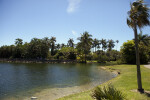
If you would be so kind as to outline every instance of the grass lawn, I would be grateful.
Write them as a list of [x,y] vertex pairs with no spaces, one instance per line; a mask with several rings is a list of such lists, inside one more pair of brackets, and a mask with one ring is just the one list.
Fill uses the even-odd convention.
[[[126,99],[129,100],[150,100],[150,97],[146,96],[145,94],[141,94],[137,92],[132,92],[131,90],[137,89],[137,85],[136,72],[136,66],[134,65],[116,65],[112,66],[106,66],[105,65],[106,69],[112,68],[109,70],[113,71],[111,70],[118,70],[122,73],[115,78],[107,82],[100,85],[99,86],[101,87],[110,83],[116,88],[119,90],[120,90],[126,95]],[[90,90],[88,91],[87,91],[71,95],[58,99],[59,100],[94,100],[91,97],[92,91],[94,90]],[[146,68],[143,66],[141,66],[142,80],[142,82],[144,90],[149,91],[150,91],[150,69]]]

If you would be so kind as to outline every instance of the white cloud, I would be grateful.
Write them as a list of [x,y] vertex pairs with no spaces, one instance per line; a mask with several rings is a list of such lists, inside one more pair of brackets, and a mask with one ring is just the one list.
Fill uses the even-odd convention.
[[78,37],[78,33],[76,31],[72,30],[72,34],[77,37]]
[[68,0],[69,5],[68,6],[67,11],[68,13],[72,13],[76,11],[79,7],[79,5],[81,1],[82,0]]

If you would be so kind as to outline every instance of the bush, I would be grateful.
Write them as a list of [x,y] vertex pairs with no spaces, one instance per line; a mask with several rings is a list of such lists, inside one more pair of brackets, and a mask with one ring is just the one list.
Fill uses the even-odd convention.
[[125,97],[122,93],[122,92],[116,89],[111,85],[107,85],[109,86],[104,86],[103,88],[97,87],[94,91],[92,95],[93,98],[97,100],[124,100],[125,98]]
[[[129,40],[126,42],[124,42],[123,47],[122,45],[121,50],[122,56],[125,62],[131,64],[135,64],[136,62],[135,46],[134,40]],[[146,47],[141,41],[139,44],[139,50],[140,60],[141,64],[147,63],[149,58],[148,49],[147,45]]]
[[98,60],[99,63],[103,63],[109,60],[109,58],[105,55],[101,55]]

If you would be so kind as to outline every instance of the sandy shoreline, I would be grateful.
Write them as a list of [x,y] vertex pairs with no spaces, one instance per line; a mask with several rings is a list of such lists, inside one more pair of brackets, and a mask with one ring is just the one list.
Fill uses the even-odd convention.
[[[22,98],[15,97],[17,98],[13,97],[9,97],[3,100],[21,100],[19,99],[24,100],[31,100],[31,97],[36,97],[38,98],[34,100],[55,100],[59,98],[73,94],[82,92],[92,89],[97,86],[101,84],[106,82],[106,81],[109,81],[107,80],[104,82],[104,81],[102,82],[98,81],[87,84],[82,85],[78,86],[67,87],[63,88],[50,88],[44,89],[40,91],[35,93],[31,96],[29,97],[30,96],[26,96]],[[112,73],[112,77],[114,74],[115,73]],[[107,69],[103,69],[103,67],[102,66],[102,69],[105,70]]]
[[[50,89],[52,88],[46,89],[45,89],[39,92],[34,94],[33,97],[37,97],[37,100],[55,100],[62,97],[67,96],[71,94],[73,94],[89,90],[95,87],[96,85],[97,87],[97,84],[93,85],[95,84],[85,84],[87,85],[77,86],[62,88],[54,88]],[[25,100],[31,100],[31,97],[26,97],[28,98],[22,99]],[[98,83],[101,84],[103,83]]]

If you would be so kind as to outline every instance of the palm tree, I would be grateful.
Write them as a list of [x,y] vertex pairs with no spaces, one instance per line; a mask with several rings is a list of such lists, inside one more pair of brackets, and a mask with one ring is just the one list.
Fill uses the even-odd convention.
[[58,51],[61,47],[62,46],[58,43],[56,46],[56,47]]
[[106,50],[107,46],[107,44],[106,39],[102,39],[101,41],[102,47],[102,51]]
[[66,46],[63,42],[61,45],[61,49],[62,48]]
[[149,46],[150,42],[150,36],[148,36],[148,34],[143,35],[141,31],[139,35],[138,33],[138,37],[137,35],[138,39],[139,44],[140,42],[144,42],[142,43],[146,46]]
[[23,41],[22,39],[18,38],[17,38],[15,42],[16,45],[22,45],[23,44],[22,40]]
[[68,44],[66,44],[70,47],[74,47],[74,40],[70,38],[68,41]]
[[128,26],[132,28],[134,32],[135,40],[136,57],[137,72],[137,76],[138,90],[139,92],[144,93],[144,89],[142,87],[141,77],[140,64],[139,52],[138,43],[139,43],[138,41],[137,28],[141,29],[142,28],[145,26],[146,26],[150,25],[149,18],[149,12],[148,14],[149,9],[148,9],[147,5],[143,4],[144,3],[143,0],[138,0],[136,1],[131,4],[131,8],[129,12],[128,10],[128,15],[129,15],[127,19],[127,22]]
[[116,40],[116,44],[117,43],[116,49],[117,51],[117,45],[118,47],[119,40]]
[[111,39],[112,40],[108,40],[108,50],[111,51],[112,49],[113,47],[114,49],[115,43],[114,45],[115,42]]
[[93,47],[95,47],[95,51],[96,53],[96,49],[99,44],[99,40],[95,38],[93,41]]
[[87,55],[90,51],[92,45],[92,41],[93,41],[91,37],[93,36],[91,35],[87,32],[86,31],[82,34],[80,35],[82,36],[77,39],[80,41],[77,46],[77,47],[79,50],[79,52],[80,50],[82,54],[83,53],[85,57],[84,56],[85,62],[86,64],[86,57]]
[[55,47],[56,37],[51,37],[50,40],[51,53],[52,57],[54,55],[54,51]]

